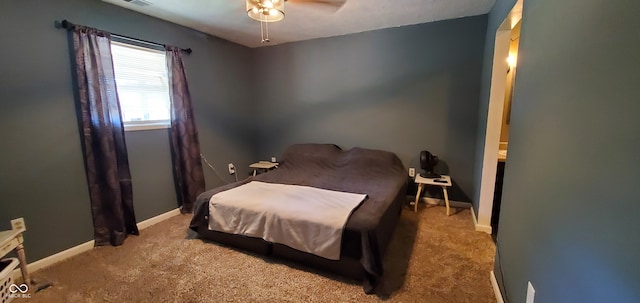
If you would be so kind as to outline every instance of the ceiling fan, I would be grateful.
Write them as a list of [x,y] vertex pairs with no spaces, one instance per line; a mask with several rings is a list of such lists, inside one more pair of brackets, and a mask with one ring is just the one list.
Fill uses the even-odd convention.
[[336,11],[342,7],[346,2],[348,0],[246,0],[246,7],[248,16],[252,19],[261,22],[261,31],[262,43],[266,43],[270,42],[268,35],[268,23],[273,22],[277,22],[283,20],[285,16],[285,2],[305,4],[310,4],[319,9],[332,11]]

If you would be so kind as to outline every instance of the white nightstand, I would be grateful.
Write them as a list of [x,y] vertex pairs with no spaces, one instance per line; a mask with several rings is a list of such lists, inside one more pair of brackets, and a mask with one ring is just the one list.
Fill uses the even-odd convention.
[[20,262],[20,267],[23,279],[27,285],[31,286],[31,281],[27,270],[27,266],[23,243],[23,238],[22,234],[26,229],[24,225],[24,221],[16,219],[12,221],[12,229],[10,230],[0,231],[0,258],[4,257],[5,255],[14,250],[15,250],[18,258]]
[[277,168],[277,167],[279,163],[275,162],[263,161],[259,161],[259,162],[251,164],[249,167],[254,169],[253,174],[253,176],[256,176],[258,168],[259,169],[263,169],[266,171],[272,169]]
[[[447,187],[452,186],[451,179],[449,175],[443,175],[439,178],[426,178],[419,176],[421,175],[416,175],[414,182],[418,184],[418,188],[416,196],[414,203],[414,211],[417,212],[417,208],[421,193],[426,185],[436,186],[440,186],[442,188],[445,201],[446,205],[446,212],[448,217],[450,214],[450,206],[448,196]],[[441,182],[435,182],[437,181],[443,181]]]

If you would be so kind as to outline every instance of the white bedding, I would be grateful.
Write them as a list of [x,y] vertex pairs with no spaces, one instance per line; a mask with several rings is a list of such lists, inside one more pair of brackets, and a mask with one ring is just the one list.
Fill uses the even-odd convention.
[[211,197],[209,204],[209,229],[229,233],[261,238],[269,242],[283,244],[298,250],[314,254],[332,260],[338,260],[340,256],[340,248],[343,229],[349,216],[358,205],[366,198],[365,194],[348,193],[328,190],[305,186],[278,184],[254,181],[216,194]]

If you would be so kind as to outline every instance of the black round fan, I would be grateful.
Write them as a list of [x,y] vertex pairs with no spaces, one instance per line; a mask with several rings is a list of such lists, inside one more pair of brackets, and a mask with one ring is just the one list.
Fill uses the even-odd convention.
[[421,167],[425,172],[420,174],[421,177],[426,178],[438,178],[442,177],[438,174],[434,174],[434,168],[438,161],[439,160],[437,156],[432,154],[428,151],[421,151],[420,156],[420,163]]

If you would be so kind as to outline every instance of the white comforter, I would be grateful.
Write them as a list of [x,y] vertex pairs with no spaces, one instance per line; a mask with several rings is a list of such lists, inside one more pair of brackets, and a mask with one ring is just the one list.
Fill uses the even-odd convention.
[[261,238],[270,242],[283,244],[298,250],[314,254],[332,260],[338,260],[340,256],[340,248],[343,229],[349,216],[358,205],[366,198],[365,194],[348,193],[328,190],[305,186],[278,184],[254,181],[213,195],[210,200],[209,213],[209,229],[229,233]]

